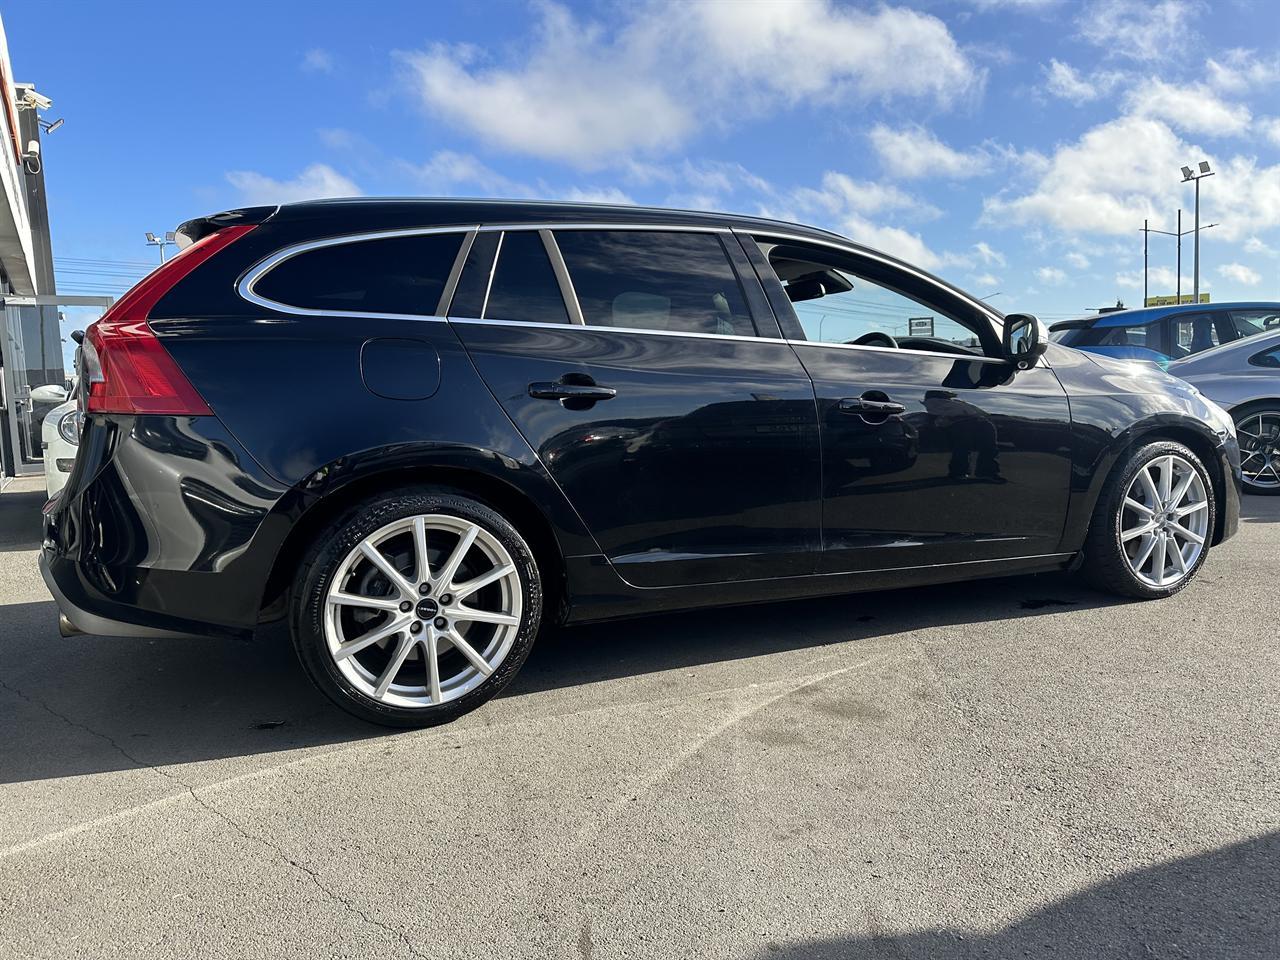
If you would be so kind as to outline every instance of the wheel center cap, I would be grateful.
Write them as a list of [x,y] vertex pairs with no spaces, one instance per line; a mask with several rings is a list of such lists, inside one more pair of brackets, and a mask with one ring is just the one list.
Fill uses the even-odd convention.
[[419,619],[430,619],[435,617],[439,611],[439,605],[436,600],[429,598],[423,598],[418,603],[416,607],[416,614]]

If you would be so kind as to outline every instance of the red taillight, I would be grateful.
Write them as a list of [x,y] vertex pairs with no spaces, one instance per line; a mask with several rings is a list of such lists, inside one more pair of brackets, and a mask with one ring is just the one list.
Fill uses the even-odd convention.
[[149,313],[164,294],[207,259],[252,229],[253,225],[227,227],[196,242],[149,274],[87,328],[83,345],[84,374],[87,386],[86,409],[90,413],[185,415],[209,415],[211,411],[146,322]]

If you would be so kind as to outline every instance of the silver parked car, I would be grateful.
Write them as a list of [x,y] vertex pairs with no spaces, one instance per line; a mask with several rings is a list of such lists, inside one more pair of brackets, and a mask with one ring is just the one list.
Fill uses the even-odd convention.
[[1246,493],[1280,495],[1280,327],[1272,331],[1227,343],[1170,364],[1167,372],[1194,385],[1206,396],[1230,412],[1237,427]]

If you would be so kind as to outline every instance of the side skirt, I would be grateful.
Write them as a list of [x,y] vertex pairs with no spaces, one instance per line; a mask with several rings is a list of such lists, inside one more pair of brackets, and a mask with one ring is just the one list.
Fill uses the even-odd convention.
[[568,558],[566,562],[569,610],[562,622],[575,624],[710,607],[744,605],[781,600],[847,594],[1064,570],[1069,568],[1077,555],[1072,553],[1056,553],[1036,556],[763,580],[738,581],[657,588],[639,588],[624,583],[603,555]]

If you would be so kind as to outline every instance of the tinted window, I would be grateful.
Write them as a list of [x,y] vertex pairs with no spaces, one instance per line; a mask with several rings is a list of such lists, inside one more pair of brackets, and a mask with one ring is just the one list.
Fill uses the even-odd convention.
[[572,280],[586,325],[752,336],[755,331],[736,276],[717,235],[692,232],[604,231],[558,231],[555,236]]
[[1173,321],[1174,348],[1169,354],[1176,358],[1203,351],[1219,345],[1219,337],[1211,316],[1205,314],[1191,317],[1179,317]]
[[871,275],[877,265],[867,261],[860,262],[841,252],[790,244],[772,244],[765,240],[764,248],[808,342],[888,347],[946,353],[984,355],[984,345],[972,319],[962,320],[959,314],[934,300],[936,289],[916,281],[899,270],[880,264],[878,276]]
[[1123,357],[1150,358],[1149,352],[1153,352],[1167,359],[1169,355],[1165,348],[1162,322],[1144,324],[1096,326],[1069,332],[1062,342],[1077,347],[1106,347],[1106,352]]
[[1249,363],[1259,366],[1274,368],[1280,368],[1280,347],[1274,349],[1256,354],[1249,359]]
[[499,249],[498,258],[484,313],[486,319],[510,320],[546,323],[568,323],[569,319],[551,263],[540,235],[535,231],[505,232]]
[[1259,333],[1275,331],[1280,328],[1280,306],[1274,309],[1256,310],[1233,310],[1230,315],[1237,337],[1248,337]]
[[431,234],[352,242],[317,248],[294,256],[274,267],[254,284],[255,294],[286,305],[310,309],[365,313],[434,314],[462,240],[462,234]]

